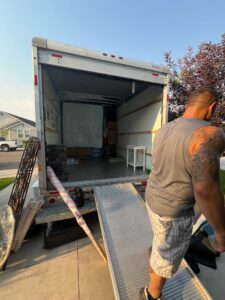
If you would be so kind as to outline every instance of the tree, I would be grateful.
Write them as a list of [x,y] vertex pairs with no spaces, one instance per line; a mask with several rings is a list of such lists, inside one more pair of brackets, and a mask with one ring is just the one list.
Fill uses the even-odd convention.
[[222,34],[220,43],[212,43],[212,42],[200,44],[198,51],[195,55],[192,48],[188,48],[186,55],[182,58],[175,62],[172,58],[171,52],[165,53],[165,60],[170,70],[171,81],[169,87],[170,92],[169,109],[169,120],[172,120],[180,116],[184,110],[188,97],[193,90],[201,86],[210,86],[215,88],[219,92],[223,92],[223,98],[220,100],[216,110],[215,115],[212,121],[215,125],[220,126],[225,119],[225,34]]
[[4,138],[6,138],[8,134],[8,129],[0,129],[0,136]]

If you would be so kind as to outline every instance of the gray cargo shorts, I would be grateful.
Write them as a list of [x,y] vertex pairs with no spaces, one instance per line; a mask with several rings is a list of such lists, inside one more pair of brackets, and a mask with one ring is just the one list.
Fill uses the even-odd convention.
[[152,227],[153,233],[152,250],[150,260],[150,266],[155,273],[162,277],[167,278],[171,278],[177,270],[182,260],[185,255],[190,243],[192,231],[192,227],[194,222],[194,216],[184,216],[175,218],[171,217],[163,217],[156,214],[151,210],[147,204],[146,204]]

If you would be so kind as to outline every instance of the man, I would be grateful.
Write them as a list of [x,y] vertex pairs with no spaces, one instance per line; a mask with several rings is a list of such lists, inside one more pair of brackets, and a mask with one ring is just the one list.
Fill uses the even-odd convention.
[[194,91],[189,98],[186,109],[182,117],[164,125],[157,133],[154,142],[152,164],[152,171],[149,177],[146,190],[146,203],[150,218],[154,235],[150,260],[149,275],[150,279],[148,287],[142,288],[140,292],[141,300],[154,299],[162,299],[162,293],[161,292],[167,278],[171,278],[178,268],[188,248],[190,242],[193,222],[194,218],[194,206],[195,202],[213,228],[215,236],[215,242],[214,246],[217,251],[221,252],[225,251],[225,220],[224,197],[220,187],[220,156],[223,152],[225,148],[225,137],[224,132],[209,123],[215,110],[218,94],[213,88],[203,87]]

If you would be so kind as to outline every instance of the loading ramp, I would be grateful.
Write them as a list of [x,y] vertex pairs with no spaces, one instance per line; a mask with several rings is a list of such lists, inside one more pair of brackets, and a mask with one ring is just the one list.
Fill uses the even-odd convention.
[[[94,194],[102,233],[105,247],[116,300],[135,300],[139,299],[139,292],[140,288],[146,285],[148,281],[148,276],[147,269],[149,258],[149,247],[152,241],[152,233],[144,201],[131,183],[98,186],[94,188]],[[163,293],[166,299],[175,300],[189,300],[212,299],[200,282],[187,265],[185,261],[183,261],[177,273],[173,278],[168,280],[163,290]]]

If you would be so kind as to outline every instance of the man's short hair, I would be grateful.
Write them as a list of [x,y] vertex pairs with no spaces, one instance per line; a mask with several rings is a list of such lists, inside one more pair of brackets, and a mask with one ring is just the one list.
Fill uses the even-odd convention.
[[211,105],[213,102],[218,100],[219,94],[215,89],[211,87],[204,86],[197,89],[192,92],[188,99],[187,106],[192,106],[205,107]]

